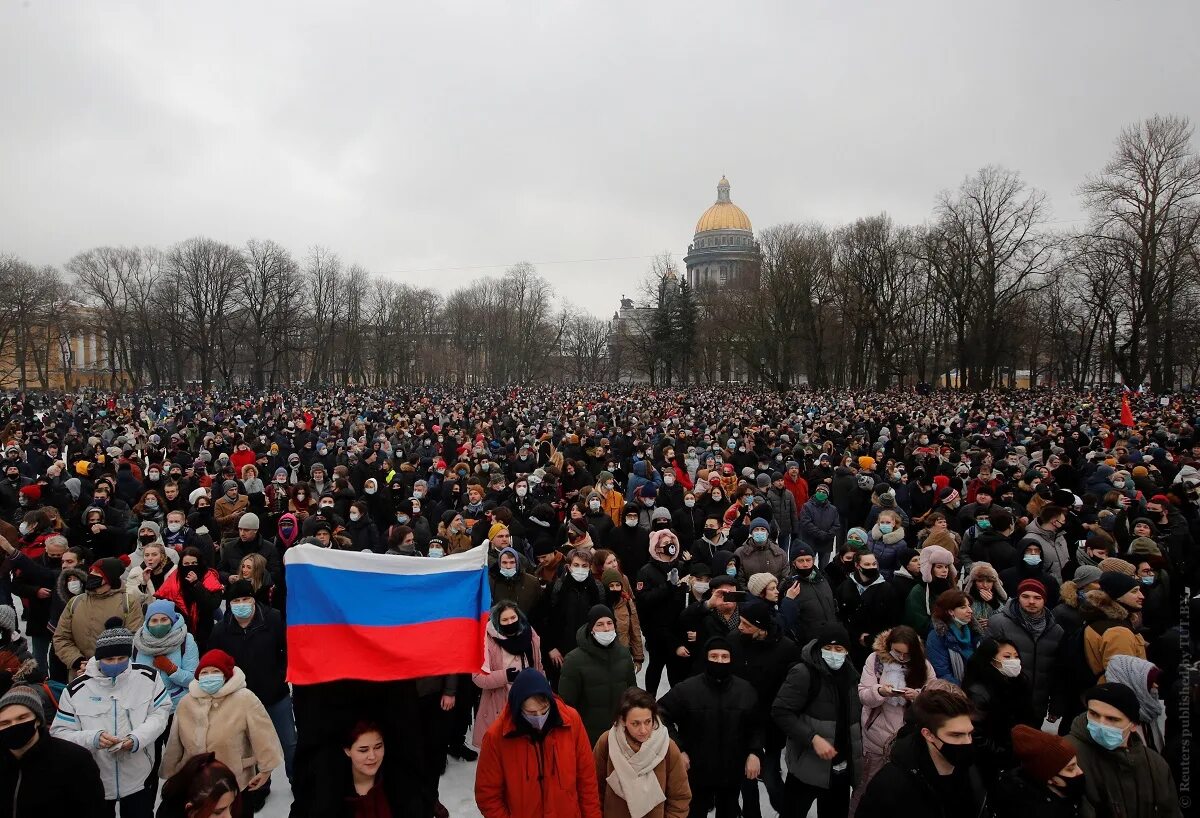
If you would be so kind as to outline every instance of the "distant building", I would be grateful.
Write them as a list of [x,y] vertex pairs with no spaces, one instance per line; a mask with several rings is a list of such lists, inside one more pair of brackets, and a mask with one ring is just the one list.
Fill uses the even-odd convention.
[[99,313],[95,308],[76,302],[68,302],[62,312],[34,338],[23,356],[16,347],[17,341],[10,333],[0,344],[0,388],[7,389],[25,388],[30,389],[73,390],[85,387],[107,388],[128,387],[133,381],[111,354],[110,342]]
[[684,259],[688,283],[694,290],[718,289],[732,285],[747,286],[752,284],[757,276],[759,267],[759,248],[755,241],[751,222],[743,210],[730,200],[730,182],[723,175],[717,187],[717,201],[702,214],[696,225],[694,238]]
[[[692,241],[684,258],[687,284],[692,288],[701,305],[726,289],[756,286],[760,262],[760,253],[749,216],[730,199],[730,182],[723,175],[717,186],[717,199],[698,219]],[[648,373],[637,366],[639,348],[644,346],[655,317],[655,308],[636,304],[633,299],[622,296],[619,309],[611,321],[610,360],[619,380],[648,380]],[[697,355],[689,376],[694,379],[745,382],[751,379],[751,368],[730,346],[711,350],[709,355]]]

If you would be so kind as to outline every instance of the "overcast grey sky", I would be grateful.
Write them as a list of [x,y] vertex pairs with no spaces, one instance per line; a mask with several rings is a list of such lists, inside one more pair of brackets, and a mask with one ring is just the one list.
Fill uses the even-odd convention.
[[[522,260],[533,261],[563,296],[595,314],[610,315],[622,292],[633,293],[652,255],[667,249],[681,257],[722,173],[756,228],[814,218],[835,224],[885,210],[902,222],[925,220],[938,193],[989,162],[1012,167],[1049,194],[1055,218],[1065,226],[1080,216],[1074,187],[1103,164],[1121,127],[1158,112],[1200,118],[1200,1],[1033,0],[692,2],[304,2],[65,2],[0,0],[0,251],[59,266],[81,249],[104,244],[169,244],[199,234],[238,244],[251,237],[275,239],[300,255],[321,243],[347,260],[412,283],[448,288]],[[591,263],[545,263],[632,256]]]

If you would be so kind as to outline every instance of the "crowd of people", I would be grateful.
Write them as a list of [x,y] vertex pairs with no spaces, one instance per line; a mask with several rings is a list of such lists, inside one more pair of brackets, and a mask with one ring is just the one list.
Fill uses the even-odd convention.
[[[1188,623],[1194,610],[1200,531],[1200,397],[1103,391],[865,392],[611,385],[23,395],[0,398],[0,806],[0,815],[247,816],[266,805],[276,769],[293,783],[292,815],[447,818],[438,787],[449,757],[475,764],[475,801],[484,818],[745,816],[892,816],[897,811],[946,816],[1175,816],[1188,801],[1186,712],[1196,682]],[[432,559],[480,547],[486,552],[493,606],[474,672],[389,682],[362,682],[349,667],[340,683],[288,685],[285,551],[297,544]]]

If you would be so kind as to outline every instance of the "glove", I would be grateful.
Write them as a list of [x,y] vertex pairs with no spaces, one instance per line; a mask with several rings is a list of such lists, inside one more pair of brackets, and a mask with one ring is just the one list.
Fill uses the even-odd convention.
[[519,673],[519,669],[515,667],[508,667],[506,670],[506,679],[508,684],[512,684],[516,678]]
[[668,573],[667,578],[669,582],[673,585],[678,585],[680,581],[680,576],[679,572],[677,568],[672,568]]
[[153,665],[158,669],[168,674],[172,674],[178,669],[176,664],[174,663],[164,655],[159,655],[154,658]]

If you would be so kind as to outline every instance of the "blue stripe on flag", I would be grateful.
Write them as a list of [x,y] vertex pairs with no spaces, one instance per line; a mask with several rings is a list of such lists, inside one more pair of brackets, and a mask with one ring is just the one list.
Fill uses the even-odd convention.
[[487,581],[484,571],[456,571],[428,574],[396,574],[345,570],[294,562],[287,569],[288,601],[288,625],[337,625],[388,626],[410,625],[455,618],[477,619],[486,611]]

